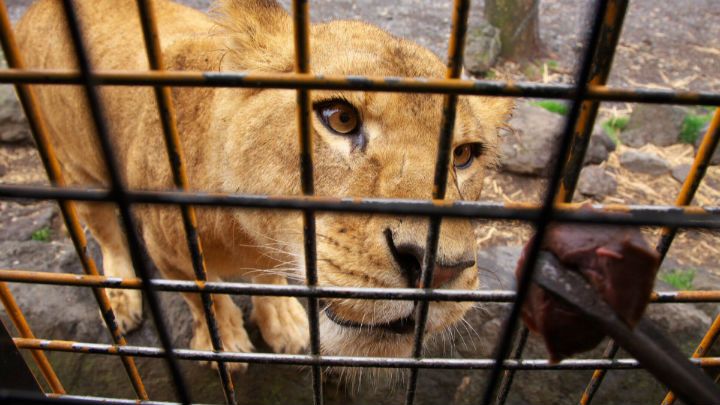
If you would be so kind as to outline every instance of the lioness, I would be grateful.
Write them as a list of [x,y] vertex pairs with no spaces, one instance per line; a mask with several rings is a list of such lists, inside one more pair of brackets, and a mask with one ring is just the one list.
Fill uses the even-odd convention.
[[[442,96],[344,91],[312,91],[316,195],[430,199],[442,110]],[[295,90],[180,88],[172,90],[192,190],[275,195],[300,195],[299,165]],[[171,70],[274,72],[293,72],[294,49],[291,16],[273,0],[219,0],[213,17],[166,0],[155,0],[165,65]],[[320,285],[364,287],[415,287],[418,283],[428,223],[426,218],[317,213],[318,276]],[[244,276],[258,283],[286,284],[288,278],[304,280],[301,215],[297,212],[198,208],[199,229],[211,281]],[[443,78],[446,66],[432,52],[363,22],[336,21],[311,25],[311,67],[316,74]],[[104,87],[100,91],[126,184],[130,189],[170,189],[173,185],[153,91],[146,87]],[[415,309],[412,301],[333,299],[324,301],[320,320],[322,353],[341,355],[410,356]],[[68,183],[81,186],[108,186],[107,174],[82,90],[76,86],[35,86]],[[503,126],[512,108],[510,101],[497,98],[461,97],[458,106],[447,198],[474,200],[480,196],[485,168],[494,161],[498,128]],[[77,5],[94,69],[148,70],[136,0],[78,0]],[[77,68],[60,1],[42,0],[33,5],[17,25],[17,35],[27,66],[34,68]],[[149,255],[166,278],[195,279],[177,206],[136,206],[135,211]],[[298,353],[309,344],[308,323],[304,308],[295,297],[252,297],[253,316],[265,341],[277,352]],[[479,285],[475,261],[474,226],[467,220],[443,220],[433,287],[471,289]],[[134,277],[125,239],[112,204],[79,204],[80,214],[101,246],[106,276]],[[227,351],[247,352],[254,349],[244,328],[242,312],[226,294],[215,296],[220,333]],[[133,290],[110,290],[112,305],[123,331],[135,329],[141,321],[141,294]],[[426,333],[435,335],[461,320],[471,303],[438,302],[431,305]],[[195,321],[191,348],[207,350],[211,348],[199,295],[184,294]]]

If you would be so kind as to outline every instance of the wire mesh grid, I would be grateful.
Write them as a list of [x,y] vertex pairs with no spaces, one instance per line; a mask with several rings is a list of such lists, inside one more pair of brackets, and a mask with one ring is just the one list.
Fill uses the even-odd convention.
[[[137,0],[150,71],[92,71],[73,0],[61,0],[80,69],[73,71],[25,69],[14,38],[5,3],[0,0],[0,38],[10,69],[0,70],[0,83],[14,83],[52,187],[0,185],[0,198],[56,199],[86,275],[54,274],[13,269],[0,269],[0,297],[22,336],[13,340],[18,348],[30,349],[53,392],[42,398],[21,392],[1,392],[2,400],[83,403],[137,403],[132,400],[67,395],[43,351],[66,351],[120,356],[138,400],[149,401],[133,357],[153,357],[166,359],[179,402],[192,402],[177,363],[179,359],[217,362],[226,403],[235,403],[235,390],[226,362],[307,365],[312,369],[314,403],[323,404],[322,366],[409,368],[405,404],[414,404],[418,374],[421,369],[490,369],[481,404],[503,403],[510,391],[514,370],[596,370],[579,402],[589,404],[607,370],[642,368],[635,359],[615,359],[618,347],[611,342],[602,359],[569,359],[555,365],[540,359],[521,359],[528,331],[522,327],[514,340],[520,309],[526,297],[544,234],[550,222],[561,221],[584,223],[664,226],[657,250],[665,256],[679,228],[720,228],[720,207],[689,207],[720,137],[720,113],[717,109],[674,206],[618,205],[596,205],[597,212],[582,211],[571,202],[600,101],[720,105],[720,93],[608,87],[606,83],[629,0],[596,0],[593,16],[575,85],[501,82],[460,79],[470,0],[455,0],[445,79],[313,75],[309,60],[309,21],[307,0],[292,1],[295,48],[295,73],[284,74],[164,71],[152,0]],[[309,91],[323,89],[444,94],[443,117],[436,163],[432,200],[314,197]],[[302,187],[303,197],[189,192],[170,87],[184,86],[296,89]],[[444,201],[457,102],[459,95],[478,95],[569,99],[571,106],[558,147],[559,151],[542,204]],[[315,212],[353,212],[424,216],[430,218],[420,288],[348,288],[319,286],[316,275]],[[208,281],[194,206],[300,210],[303,214],[306,285],[266,285]],[[440,226],[443,217],[528,221],[536,228],[517,290],[447,290],[431,288]],[[119,162],[111,146],[105,115],[97,90],[100,85],[153,86],[177,191],[138,191],[125,189],[119,174]],[[339,298],[410,300],[418,301],[412,358],[332,356],[320,354],[318,299]],[[306,297],[309,303],[310,353],[302,355],[224,352],[214,313],[213,294],[231,294]],[[31,84],[82,85],[111,180],[109,189],[67,188],[32,89]],[[114,343],[105,344],[37,339],[32,333],[5,282],[91,287]],[[495,346],[495,358],[457,359],[422,357],[429,301],[507,302],[513,305]],[[141,241],[136,231],[132,208],[134,204],[179,204],[197,281],[152,279],[141,255]],[[118,278],[101,276],[89,254],[73,201],[110,201],[118,205],[138,278]],[[206,351],[174,348],[156,295],[160,291],[200,293],[214,350]],[[115,321],[105,288],[141,289],[145,294],[163,347],[130,346],[126,342]],[[720,291],[653,292],[652,302],[720,302]],[[720,358],[704,357],[720,329],[718,316],[690,360],[701,367],[720,367]],[[669,392],[663,403],[671,404],[675,397]]]

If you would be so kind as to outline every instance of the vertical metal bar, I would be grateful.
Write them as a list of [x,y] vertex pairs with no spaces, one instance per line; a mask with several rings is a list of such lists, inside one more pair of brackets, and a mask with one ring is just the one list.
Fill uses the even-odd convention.
[[[297,117],[300,152],[301,187],[303,195],[314,195],[313,147],[311,121],[311,100],[309,91],[297,89]],[[310,73],[310,29],[308,0],[292,0],[292,6],[295,54],[295,73]],[[311,287],[317,285],[317,263],[315,218],[313,210],[303,210],[303,225],[304,251],[306,275],[306,284]],[[319,310],[317,297],[308,297],[308,315],[310,331],[310,343],[311,355],[320,356]],[[312,365],[312,374],[313,396],[315,405],[322,405],[324,401],[322,373],[319,365]]]
[[[571,202],[583,164],[584,159],[590,140],[600,104],[598,101],[587,100],[582,102],[578,119],[573,134],[566,163],[562,173],[562,178],[556,198],[556,202]],[[629,0],[607,0],[607,5],[600,30],[600,41],[594,55],[589,77],[588,86],[594,86],[606,85],[609,75],[616,48],[621,36],[621,31],[628,6]],[[504,404],[511,385],[515,370],[509,369],[504,372],[496,404],[500,405]],[[522,357],[527,335],[527,328],[522,324],[519,338],[516,340],[512,358],[517,359]]]
[[[445,198],[454,128],[457,109],[458,95],[454,94],[445,94],[443,101],[443,113],[438,143],[438,149],[434,174],[432,195],[434,200],[441,200]],[[454,0],[451,32],[448,49],[448,58],[445,78],[454,79],[461,77],[467,25],[471,0]],[[440,233],[442,217],[434,216],[430,218],[423,260],[421,279],[421,288],[431,288]],[[416,303],[415,327],[412,354],[413,358],[421,358],[425,331],[430,304],[426,299]],[[419,368],[411,368],[406,394],[405,404],[410,405],[414,403],[419,372]]]
[[[189,191],[189,184],[183,151],[177,126],[176,112],[171,95],[171,89],[167,87],[155,86],[154,88],[172,174],[175,187],[183,191]],[[155,71],[163,71],[162,50],[157,26],[154,0],[137,0],[140,17],[150,68]],[[181,209],[182,219],[196,280],[201,281],[207,281],[207,274],[201,241],[197,229],[197,219],[194,207],[182,204]],[[201,293],[201,298],[214,352],[220,352],[224,350],[215,314],[213,295],[206,293]],[[225,362],[217,361],[218,371],[227,404],[236,404],[236,397],[231,374]]]
[[545,233],[553,215],[556,196],[560,186],[563,166],[569,151],[573,134],[579,118],[581,107],[587,93],[587,85],[590,76],[593,59],[598,46],[603,18],[606,14],[607,2],[602,0],[595,3],[592,28],[586,42],[586,46],[576,84],[575,93],[572,99],[571,109],[568,115],[558,149],[558,158],[552,172],[538,219],[535,223],[535,234],[530,243],[526,257],[526,261],[517,284],[517,295],[507,319],[495,351],[495,361],[485,388],[482,403],[487,405],[491,403],[503,369],[503,363],[510,351],[513,336],[523,303],[528,294],[536,264]]
[[[579,404],[584,405],[588,405],[592,400],[608,371],[607,369],[596,369],[593,374],[581,397]],[[619,349],[618,345],[614,340],[610,340],[603,353],[603,358],[608,359],[613,359],[616,355]]]
[[[676,200],[676,205],[682,206],[690,204],[706,172],[707,168],[720,140],[720,108],[716,108],[709,127],[702,141],[690,171]],[[720,315],[718,315],[694,352],[692,357],[701,357],[708,351],[717,338],[720,331]],[[677,233],[677,228],[673,228],[665,227],[662,231],[660,240],[658,244],[657,249],[663,259],[666,255]],[[670,405],[674,403],[676,398],[673,392],[668,392],[662,402],[662,405]]]
[[62,4],[67,24],[73,43],[89,108],[104,158],[107,165],[112,196],[119,208],[122,224],[124,228],[133,265],[143,282],[143,289],[162,345],[178,398],[182,403],[189,404],[191,401],[176,359],[169,334],[158,299],[157,292],[150,287],[150,273],[141,254],[141,243],[137,232],[137,228],[120,174],[120,165],[114,153],[110,136],[95,79],[92,73],[89,57],[85,43],[80,29],[78,17],[73,0],[63,0]]
[[[35,339],[35,337],[31,329],[7,285],[5,282],[0,282],[0,300],[4,306],[13,323],[23,338]],[[66,393],[52,366],[42,350],[31,350],[31,353],[39,369],[55,394],[64,394]]]
[[[51,184],[61,187],[66,184],[61,171],[59,163],[51,143],[48,130],[37,103],[34,93],[29,85],[22,85],[16,84],[15,89],[29,123],[38,151]],[[89,275],[99,275],[95,262],[88,254],[86,238],[79,221],[74,203],[70,201],[58,201],[63,219],[76,251],[80,259],[84,272]],[[16,69],[21,69],[25,67],[14,36],[4,0],[0,0],[0,39],[9,67]],[[103,320],[108,329],[115,344],[120,345],[126,345],[126,341],[120,330],[115,318],[108,296],[104,288],[92,288],[93,294],[100,308]],[[148,400],[148,396],[133,358],[128,356],[122,356],[121,360],[135,392],[139,399]]]

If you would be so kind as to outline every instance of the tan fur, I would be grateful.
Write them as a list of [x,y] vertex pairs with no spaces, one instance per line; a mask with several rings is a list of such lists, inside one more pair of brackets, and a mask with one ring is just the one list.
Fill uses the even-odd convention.
[[[172,91],[192,190],[297,196],[300,192],[295,90],[179,88]],[[326,196],[430,199],[442,108],[442,95],[336,91],[312,91],[313,102],[335,97],[346,99],[359,110],[368,139],[366,150],[353,150],[347,138],[329,132],[313,113],[313,124],[316,194]],[[165,64],[171,70],[292,72],[294,55],[291,17],[272,0],[220,0],[214,18],[165,0],[155,1]],[[262,283],[286,284],[286,277],[301,279],[304,273],[301,219],[299,213],[198,207],[199,228],[211,281],[245,276]],[[425,245],[428,219],[419,218],[317,213],[318,268],[320,285],[364,287],[405,287],[409,285],[391,255],[382,231],[391,229],[397,241]],[[311,25],[311,67],[314,73],[341,75],[444,77],[446,67],[435,55],[414,43],[396,38],[373,26],[354,21],[337,21]],[[133,189],[169,189],[172,182],[153,91],[145,87],[102,87],[101,95],[126,184]],[[36,90],[68,182],[81,186],[108,186],[107,175],[82,91],[72,86],[36,86]],[[135,0],[78,0],[80,20],[88,41],[94,69],[144,70],[148,68]],[[472,167],[450,173],[447,199],[479,199],[485,167],[493,162],[498,128],[505,124],[512,103],[498,98],[460,97],[453,146],[482,141],[488,150]],[[40,0],[30,9],[16,27],[26,65],[35,68],[72,68],[76,67],[59,0]],[[192,280],[193,272],[177,207],[143,206],[135,208],[147,250],[165,277]],[[296,353],[308,345],[306,312],[295,298],[253,297],[253,317],[267,343],[276,351]],[[321,314],[321,338],[324,353],[350,355],[409,356],[412,336],[374,329],[341,327]],[[84,204],[80,214],[102,247],[105,274],[129,277],[134,275],[113,206]],[[329,300],[333,312],[345,319],[366,324],[388,322],[407,316],[414,310],[412,301]],[[475,257],[474,232],[469,221],[444,219],[438,253],[439,261]],[[226,350],[243,352],[253,350],[242,323],[242,314],[227,296],[216,296],[218,319]],[[140,293],[115,289],[111,300],[124,330],[132,330],[141,320]],[[427,327],[429,335],[446,329],[461,318],[471,305],[467,303],[432,303]],[[210,345],[198,296],[186,295],[196,323],[192,348],[208,349]],[[478,285],[477,271],[472,265],[444,287],[472,289]]]

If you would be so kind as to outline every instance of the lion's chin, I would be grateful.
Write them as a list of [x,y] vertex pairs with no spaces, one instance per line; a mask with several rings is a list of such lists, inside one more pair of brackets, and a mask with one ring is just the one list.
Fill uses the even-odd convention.
[[331,320],[323,311],[320,316],[320,333],[322,345],[322,354],[337,356],[384,357],[410,357],[412,349],[413,336],[412,329],[407,333],[397,333],[381,328],[346,326],[341,325]]

